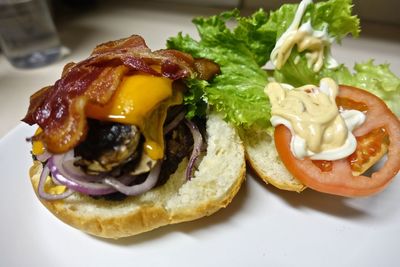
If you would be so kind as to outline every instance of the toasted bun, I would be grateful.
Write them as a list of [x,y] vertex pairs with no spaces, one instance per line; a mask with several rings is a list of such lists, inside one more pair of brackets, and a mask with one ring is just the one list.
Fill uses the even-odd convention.
[[[266,183],[271,184],[280,189],[284,190],[300,192],[306,188],[306,186],[296,179],[286,168],[283,164],[276,150],[273,135],[271,135],[265,130],[254,127],[253,128],[240,130],[240,135],[243,141],[245,148],[246,158],[249,163],[258,176]],[[387,151],[388,147],[388,142],[382,142],[381,147],[377,153],[369,158],[368,161],[364,162],[360,168],[360,171],[353,171],[353,175],[356,176],[362,174],[379,161]]]
[[[187,160],[182,161],[177,170],[164,185],[156,188],[136,197],[129,197],[122,201],[96,200],[90,197],[76,193],[65,199],[56,201],[47,201],[39,198],[46,208],[65,223],[90,234],[107,238],[121,238],[145,232],[165,225],[193,220],[210,215],[222,208],[227,206],[238,191],[245,177],[245,170],[244,149],[237,132],[217,115],[210,115],[207,122],[207,134],[208,138],[207,153],[202,159],[198,168],[190,182],[185,180],[185,171],[187,164]],[[35,162],[30,171],[31,181],[36,193],[42,167],[39,162]]]

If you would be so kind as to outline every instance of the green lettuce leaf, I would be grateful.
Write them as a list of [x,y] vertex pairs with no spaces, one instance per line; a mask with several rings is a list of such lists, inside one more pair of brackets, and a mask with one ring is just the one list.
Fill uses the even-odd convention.
[[[373,59],[365,63],[356,63],[353,70],[350,69],[343,65],[343,64],[334,69],[329,69],[325,68],[319,72],[313,72],[312,69],[307,67],[307,63],[305,58],[301,58],[297,64],[294,64],[294,60],[290,58],[282,70],[273,72],[275,79],[281,82],[288,83],[294,86],[301,86],[305,84],[319,84],[320,79],[324,77],[330,77],[340,84],[348,85],[363,89],[372,93],[381,98],[396,115],[400,117],[400,78],[395,75],[390,69],[388,64],[381,64],[375,65]],[[291,55],[292,58],[296,57],[297,51]]]
[[[319,84],[320,79],[324,77],[330,77],[335,79],[338,83],[350,85],[370,91],[385,101],[390,108],[398,115],[400,115],[400,83],[399,79],[389,68],[388,64],[375,65],[372,60],[366,63],[360,63],[355,65],[353,71],[342,65],[332,69],[328,68],[327,58],[325,58],[324,67],[318,72],[314,72],[310,66],[308,66],[305,54],[293,50],[285,65],[279,70],[274,70],[274,78],[280,82],[288,83],[294,86],[301,86],[305,84]],[[339,42],[346,35],[350,33],[354,36],[359,35],[359,21],[357,17],[351,15],[351,1],[347,0],[333,0],[329,1],[312,4],[307,8],[301,23],[311,20],[312,24],[315,29],[321,29],[324,25],[328,25],[328,30],[329,36],[333,37]],[[279,10],[271,13],[270,20],[270,27],[278,27],[278,36],[284,32],[289,25],[284,17],[289,17],[293,18],[298,5],[284,5]]]
[[269,27],[267,23],[269,21],[268,16],[262,9],[260,9],[249,17],[236,17],[238,22],[237,26],[234,30],[234,33],[237,39],[243,41],[253,54],[255,59],[259,66],[265,65],[269,61],[270,54],[273,49],[275,45],[276,34],[276,30]]
[[[301,24],[311,20],[312,27],[316,30],[323,30],[325,27],[329,36],[339,43],[345,35],[351,34],[354,36],[358,36],[360,30],[359,19],[355,16],[351,14],[352,8],[352,4],[351,0],[329,0],[331,1],[313,3],[308,6],[302,19]],[[279,70],[275,70],[274,76],[278,81],[288,83],[296,86],[300,86],[306,84],[318,84],[321,77],[325,72],[330,72],[328,58],[330,51],[330,47],[326,47],[324,64],[322,68],[319,72],[314,72],[311,66],[308,65],[306,55],[307,51],[300,53],[294,48],[289,58],[283,67]],[[295,15],[298,5],[296,4],[286,4],[270,15],[269,27],[278,29],[278,38],[288,28]],[[343,68],[339,65],[338,69]]]
[[203,97],[204,93],[204,89],[207,85],[208,87],[208,82],[206,81],[194,78],[190,78],[186,80],[187,87],[188,86],[192,90],[188,90],[184,97],[184,103],[187,109],[186,117],[190,119],[197,116],[200,117],[204,117],[206,114],[207,104],[204,100]]
[[[263,91],[269,77],[261,68],[268,60],[277,38],[283,33],[292,22],[298,5],[294,4],[286,4],[276,11],[268,13],[259,10],[249,17],[240,17],[237,10],[225,12],[218,15],[206,18],[200,17],[193,20],[201,39],[196,40],[189,36],[181,33],[167,41],[167,48],[182,50],[196,57],[211,59],[220,65],[222,73],[209,82],[197,80],[195,76],[187,80],[187,84],[191,89],[185,97],[185,103],[189,108],[188,117],[203,116],[208,105],[213,109],[222,112],[227,120],[237,125],[248,126],[254,124],[269,125],[270,111],[270,104]],[[399,79],[389,70],[388,65],[374,65],[372,61],[362,64],[356,64],[353,71],[342,65],[330,70],[326,61],[320,72],[315,72],[307,64],[305,53],[299,53],[294,48],[287,62],[282,69],[273,71],[273,75],[276,80],[298,86],[306,84],[318,84],[322,77],[332,77],[340,83],[354,86],[368,90],[382,98],[398,116],[400,112],[399,108],[400,98]],[[352,5],[350,0],[331,0],[308,5],[301,23],[310,21],[314,29],[318,30],[327,29],[329,36],[338,42],[347,34],[359,35],[359,19],[351,14]]]
[[[311,3],[307,8],[302,18],[300,25],[309,21],[310,21],[314,30],[323,30],[326,26],[330,36],[334,38],[339,42],[344,37],[350,33],[354,36],[358,36],[360,30],[358,17],[351,14],[352,6],[352,0],[331,0],[326,2]],[[286,4],[281,6],[278,10],[271,12],[270,18],[264,27],[271,30],[274,29],[277,31],[277,39],[285,32],[292,22],[298,7],[298,4]]]
[[339,83],[354,86],[368,91],[380,97],[397,116],[400,116],[400,78],[395,75],[389,68],[389,64],[383,64],[375,65],[372,59],[365,63],[359,63],[355,64],[353,74],[343,66],[339,69],[327,74],[336,79]]
[[[260,10],[248,18],[240,18],[238,10],[228,11],[208,18],[201,17],[193,19],[200,36],[200,41],[196,41],[191,37],[180,33],[175,37],[170,38],[167,42],[167,48],[176,49],[189,53],[194,57],[211,59],[220,65],[221,73],[206,85],[202,83],[199,88],[199,84],[191,82],[187,84],[192,90],[203,90],[204,94],[201,99],[206,101],[212,108],[224,114],[227,120],[237,125],[248,126],[255,123],[269,125],[270,105],[263,91],[267,81],[267,73],[259,67],[267,62],[275,42],[275,32],[263,27],[268,19],[268,15]],[[232,31],[227,25],[230,20],[236,21],[237,25]],[[185,96],[185,104],[194,105],[188,100]],[[191,111],[201,110],[191,107]],[[189,100],[193,100],[197,98],[191,96]]]
[[279,70],[274,70],[274,77],[276,81],[289,84],[296,87],[299,87],[306,84],[318,84],[321,77],[321,72],[314,72],[312,68],[308,66],[307,60],[305,56],[300,56],[297,51],[293,50],[291,54],[283,67]]
[[353,5],[351,0],[331,0],[329,1],[316,3],[309,6],[308,9],[303,17],[304,22],[311,20],[311,23],[314,29],[322,30],[325,25],[330,36],[335,38],[340,44],[341,39],[351,33],[355,37],[359,36],[360,28],[360,22],[358,17],[352,14],[352,9]]

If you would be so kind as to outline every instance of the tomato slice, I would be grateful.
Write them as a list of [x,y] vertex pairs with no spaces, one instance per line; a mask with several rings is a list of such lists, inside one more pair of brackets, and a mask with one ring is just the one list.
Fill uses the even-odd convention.
[[[364,90],[348,86],[341,85],[338,97],[341,101],[340,102],[346,103],[346,108],[361,106],[366,110],[366,121],[352,133],[359,139],[372,134],[380,139],[383,135],[375,134],[375,132],[384,132],[388,139],[389,144],[388,146],[387,159],[383,166],[369,177],[361,175],[354,176],[352,173],[351,158],[347,158],[329,162],[320,162],[316,163],[309,159],[297,159],[290,149],[291,132],[283,125],[276,126],[274,135],[276,147],[282,161],[286,167],[297,179],[308,187],[321,192],[338,195],[351,197],[372,195],[384,189],[399,171],[400,167],[400,122],[396,116],[391,112],[383,101],[374,95]],[[361,149],[371,151],[373,150],[366,148],[370,144],[376,147],[376,142],[364,142],[363,146],[358,146],[356,152]]]

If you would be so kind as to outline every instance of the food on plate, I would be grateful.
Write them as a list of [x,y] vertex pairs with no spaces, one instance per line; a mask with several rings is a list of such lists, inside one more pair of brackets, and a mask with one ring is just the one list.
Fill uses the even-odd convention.
[[[318,191],[346,196],[366,196],[381,191],[399,171],[400,161],[400,123],[396,116],[388,109],[384,102],[372,94],[364,90],[348,86],[340,86],[339,94],[335,98],[340,108],[340,112],[336,111],[336,118],[344,123],[343,127],[327,125],[328,120],[324,120],[331,111],[322,109],[320,113],[313,113],[315,106],[320,107],[326,104],[319,102],[314,106],[304,103],[305,109],[303,116],[297,123],[316,124],[305,126],[312,136],[311,143],[299,137],[297,141],[295,138],[299,132],[291,128],[292,124],[287,124],[283,122],[277,122],[274,134],[275,145],[280,159],[291,174],[304,184]],[[371,166],[375,164],[387,150],[387,160],[381,169],[372,173],[370,177],[361,175]],[[321,151],[321,153],[312,153],[306,156],[294,153],[297,145],[299,151]],[[360,110],[364,110],[366,118],[358,119],[356,113],[363,114],[354,106],[361,106]],[[316,140],[319,146],[327,145],[328,149],[310,148]],[[305,93],[314,98],[323,93],[317,92]],[[342,135],[346,135],[348,139],[338,143]],[[326,125],[318,124],[318,118]],[[351,134],[351,124],[355,129]],[[310,114],[310,118],[303,118]],[[316,87],[310,87],[317,91]],[[354,99],[358,100],[354,105]],[[320,85],[321,90],[324,85]],[[308,145],[308,149],[303,147]]]
[[194,59],[191,55],[172,49],[150,51],[142,37],[134,35],[127,38],[98,45],[87,59],[77,63],[70,63],[65,66],[61,78],[52,86],[45,87],[31,96],[29,109],[23,121],[31,125],[39,125],[35,135],[30,138],[34,163],[30,170],[31,181],[39,199],[52,213],[67,224],[93,235],[109,238],[120,238],[151,230],[164,225],[197,219],[211,214],[230,203],[244,179],[245,170],[244,149],[235,128],[225,121],[215,112],[210,112],[200,103],[197,108],[201,113],[194,114],[192,108],[197,105],[185,83],[204,82],[219,73],[219,66],[208,59]]
[[[210,81],[190,84],[193,91],[200,90],[208,104],[223,114],[225,119],[237,126],[245,146],[247,161],[263,180],[281,189],[300,192],[308,187],[326,193],[350,197],[371,195],[383,190],[397,174],[400,168],[400,124],[399,120],[400,80],[386,65],[375,65],[373,59],[365,63],[356,63],[353,71],[334,59],[331,47],[334,42],[340,42],[348,33],[358,37],[360,31],[358,18],[351,14],[352,4],[350,0],[331,0],[314,3],[310,0],[304,0],[297,4],[285,4],[275,11],[267,12],[260,10],[248,17],[241,17],[237,10],[226,12],[207,18],[197,18],[193,20],[199,32],[200,39],[196,40],[187,35],[180,34],[168,40],[168,47],[190,53],[197,57],[205,57],[218,63],[222,73]],[[378,170],[370,169],[385,156],[386,160]],[[236,21],[235,27],[227,27],[228,20]],[[364,172],[373,172],[369,176]]]

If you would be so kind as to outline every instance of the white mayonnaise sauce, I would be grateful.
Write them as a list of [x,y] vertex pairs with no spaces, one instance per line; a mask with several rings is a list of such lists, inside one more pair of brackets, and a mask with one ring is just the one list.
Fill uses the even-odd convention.
[[338,93],[338,85],[331,78],[323,78],[320,82],[319,87],[312,85],[306,85],[298,88],[294,88],[290,85],[271,82],[266,86],[265,91],[269,98],[272,106],[271,115],[272,113],[271,122],[273,126],[282,124],[289,128],[292,134],[291,145],[291,149],[296,158],[301,159],[307,157],[316,160],[335,160],[347,157],[355,151],[357,143],[352,131],[359,126],[365,121],[365,116],[362,112],[355,110],[339,110],[336,104],[335,99]]
[[328,63],[328,68],[336,68],[338,64],[331,55],[330,47],[334,39],[329,37],[326,26],[320,31],[313,29],[310,21],[300,25],[303,16],[308,5],[312,3],[312,0],[303,0],[299,5],[294,18],[291,24],[278,40],[272,52],[270,57],[273,64],[278,70],[283,67],[289,57],[294,46],[297,45],[297,50],[301,52],[305,51],[307,60],[308,67],[312,68],[317,73],[322,67],[324,62],[324,58],[326,58]]

